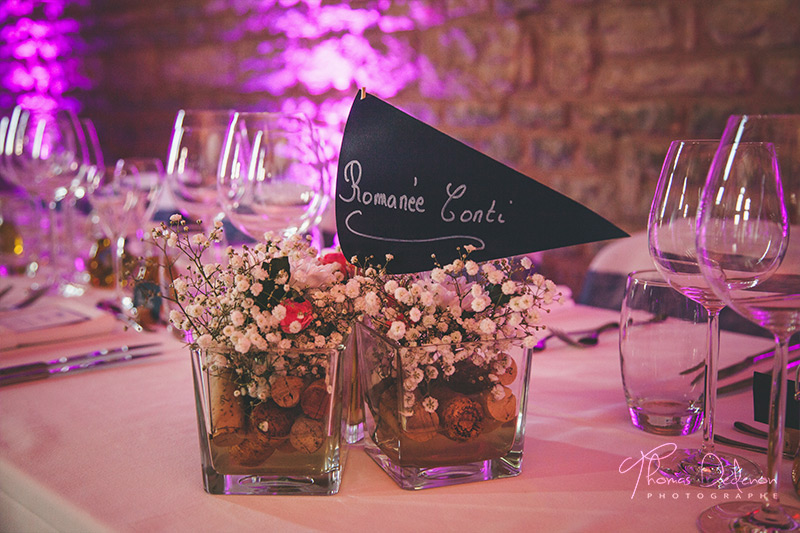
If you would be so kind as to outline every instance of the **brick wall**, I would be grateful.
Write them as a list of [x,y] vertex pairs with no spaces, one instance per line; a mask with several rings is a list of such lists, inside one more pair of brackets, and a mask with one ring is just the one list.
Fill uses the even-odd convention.
[[[629,232],[644,229],[651,197],[667,145],[675,137],[718,137],[728,115],[737,112],[800,112],[800,1],[791,0],[423,0],[384,5],[383,14],[414,23],[391,31],[391,41],[374,21],[358,34],[379,50],[402,49],[414,71],[407,84],[387,100],[408,112],[597,211]],[[264,1],[180,0],[98,0],[82,14],[86,69],[96,88],[79,94],[86,114],[96,119],[108,156],[147,155],[165,157],[174,114],[181,107],[271,108],[284,98],[301,98],[314,102],[352,97],[360,79],[341,90],[330,89],[311,95],[302,84],[287,85],[281,94],[252,88],[261,57],[273,58],[287,42],[286,35],[266,30],[265,17],[307,13],[304,3]],[[578,291],[587,264],[600,245],[592,244],[545,253],[544,273]],[[302,45],[348,34],[333,26],[324,34],[291,41]],[[371,8],[377,2],[361,1],[341,4],[354,10]]]

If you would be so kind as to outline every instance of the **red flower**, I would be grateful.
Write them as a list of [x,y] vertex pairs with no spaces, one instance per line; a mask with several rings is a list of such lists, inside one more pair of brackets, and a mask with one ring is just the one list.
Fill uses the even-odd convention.
[[348,262],[344,255],[340,252],[331,252],[324,255],[321,259],[323,264],[337,263],[340,271],[347,277],[354,275],[356,271],[356,267]]
[[[287,333],[297,333],[306,327],[313,320],[313,308],[311,303],[307,301],[297,302],[293,300],[284,300],[281,305],[285,307],[286,311],[286,315],[280,323],[281,329]],[[291,324],[298,321],[300,328],[292,331]]]

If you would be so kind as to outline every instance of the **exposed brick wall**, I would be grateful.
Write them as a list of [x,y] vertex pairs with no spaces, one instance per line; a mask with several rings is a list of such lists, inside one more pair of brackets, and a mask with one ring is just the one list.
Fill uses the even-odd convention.
[[[422,0],[437,16],[425,26],[393,35],[413,48],[420,75],[389,102],[597,211],[630,232],[644,229],[653,188],[669,141],[678,137],[718,137],[728,115],[737,112],[800,112],[800,1],[790,0]],[[242,27],[252,13],[236,8],[245,2],[213,0],[96,0],[86,19],[84,36],[90,46],[86,66],[97,88],[79,96],[85,102],[85,113],[96,119],[109,157],[145,155],[165,156],[174,113],[181,107],[268,107],[277,98],[266,92],[241,92],[253,69],[250,59],[261,54],[260,43],[280,38]],[[545,253],[544,273],[578,291],[586,265],[600,245],[594,244]],[[318,101],[355,93],[354,86],[310,97]],[[411,3],[394,2],[388,13],[402,16],[411,12]],[[384,46],[376,29],[364,34],[378,46]],[[371,2],[349,2],[350,7],[367,6]],[[292,87],[286,95],[297,95],[299,87]],[[237,40],[225,40],[239,31]]]

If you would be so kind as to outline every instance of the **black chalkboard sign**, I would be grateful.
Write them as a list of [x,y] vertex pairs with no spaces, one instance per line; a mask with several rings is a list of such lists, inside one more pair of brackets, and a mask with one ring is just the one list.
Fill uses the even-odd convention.
[[458,249],[472,244],[476,250],[469,256],[474,260],[483,261],[571,245],[628,236],[623,231],[582,205],[452,138],[375,97],[363,92],[356,96],[345,128],[338,167],[336,194],[336,218],[339,241],[346,257],[370,258],[381,265],[387,252],[395,257],[388,266],[393,274],[429,270],[434,267],[433,253],[439,263],[446,264],[459,256]]

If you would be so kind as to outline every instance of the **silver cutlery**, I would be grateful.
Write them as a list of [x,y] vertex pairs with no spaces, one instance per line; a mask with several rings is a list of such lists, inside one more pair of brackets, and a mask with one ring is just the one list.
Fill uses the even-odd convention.
[[34,289],[29,290],[27,296],[18,302],[6,307],[1,308],[0,311],[7,311],[18,310],[30,306],[43,296],[49,291],[50,286],[41,286]]
[[[726,445],[758,453],[766,454],[767,450],[766,447],[758,445],[743,442],[715,433],[714,438],[715,443]],[[784,451],[783,456],[789,459],[794,459],[794,454]]]
[[142,350],[156,346],[160,343],[146,343],[135,345],[98,350],[67,357],[62,357],[55,359],[0,368],[0,386],[4,386],[24,382],[43,379],[68,373],[83,371],[114,363],[119,363],[157,355],[161,353],[157,351],[141,352]]
[[[739,392],[749,389],[752,389],[753,377],[749,376],[717,388],[717,396],[722,396]],[[800,356],[789,359],[787,365],[787,369],[790,369],[799,365],[800,365]]]
[[[759,438],[768,439],[769,435],[767,431],[753,426],[741,421],[735,421],[733,426],[736,431]],[[798,437],[800,434],[796,429],[786,427],[784,434],[784,451],[790,453],[798,450]]]
[[[543,351],[546,347],[546,342],[552,338],[556,338],[571,346],[583,348],[589,346],[593,346],[597,344],[599,336],[602,332],[620,327],[618,322],[608,322],[595,328],[566,332],[557,328],[548,327],[549,334],[540,340],[533,348],[534,351]],[[576,335],[579,338],[575,339]]]
[[619,328],[619,322],[609,322],[597,328],[592,332],[588,334],[577,339],[577,343],[587,346],[594,346],[598,344],[600,334],[608,330],[617,329]]
[[10,285],[9,285],[0,290],[0,298],[2,298],[6,295],[12,290],[12,286]]
[[[722,368],[718,372],[718,379],[724,379],[740,372],[774,356],[775,352],[774,347],[751,355],[738,362]],[[705,366],[705,362],[681,372],[682,376],[683,375],[699,370]],[[789,353],[800,349],[800,343],[788,346]],[[693,379],[692,384],[698,382],[704,375],[701,373]]]
[[115,303],[109,300],[102,300],[95,305],[99,309],[108,312],[113,315],[116,319],[135,331],[139,332],[148,331],[152,331],[152,328],[147,328],[140,324],[132,317],[125,313],[121,307]]

